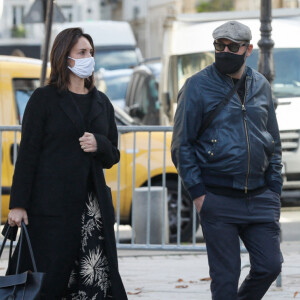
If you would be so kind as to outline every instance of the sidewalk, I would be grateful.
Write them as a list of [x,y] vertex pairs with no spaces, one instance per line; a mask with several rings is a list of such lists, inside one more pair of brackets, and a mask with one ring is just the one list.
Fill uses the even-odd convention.
[[[175,300],[207,300],[211,299],[210,292],[210,281],[202,280],[209,277],[208,271],[207,258],[205,253],[187,253],[136,251],[119,250],[119,268],[129,299]],[[282,250],[285,260],[282,271],[282,287],[278,288],[273,284],[263,299],[275,300],[292,299],[300,299],[300,242],[284,242],[282,245]],[[249,263],[247,254],[242,254],[242,266]],[[242,270],[241,277],[241,282],[249,272],[248,267]]]
[[[125,250],[119,250],[119,268],[126,289],[128,293],[129,300],[140,299],[163,300],[207,300],[211,299],[209,286],[211,282],[207,280],[209,276],[208,272],[207,257],[205,253],[149,251]],[[274,282],[264,299],[270,300],[300,299],[300,242],[283,242],[281,246],[285,261],[283,265],[282,276],[282,288],[277,288]],[[3,257],[0,262],[0,275],[3,275],[7,266],[7,261],[8,249],[5,249]],[[249,263],[247,254],[242,254],[242,266]],[[243,279],[249,271],[248,266],[242,270],[241,278]]]

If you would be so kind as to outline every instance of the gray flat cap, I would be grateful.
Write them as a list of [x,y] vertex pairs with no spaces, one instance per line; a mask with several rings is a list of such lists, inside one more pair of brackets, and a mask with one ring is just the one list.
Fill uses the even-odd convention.
[[235,21],[228,21],[215,29],[212,34],[214,39],[215,40],[219,39],[224,38],[228,39],[234,42],[249,41],[253,38],[252,37],[251,31],[249,27],[239,22]]

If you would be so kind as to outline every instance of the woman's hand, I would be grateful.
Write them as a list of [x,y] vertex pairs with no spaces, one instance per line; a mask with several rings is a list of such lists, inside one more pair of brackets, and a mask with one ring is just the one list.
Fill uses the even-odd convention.
[[18,227],[22,227],[21,226],[22,219],[27,226],[28,224],[28,218],[26,210],[23,208],[13,208],[15,209],[11,209],[8,215],[8,221],[9,225],[13,227],[17,225]]
[[96,152],[97,150],[97,143],[95,138],[93,134],[91,133],[85,132],[83,136],[80,138],[79,139],[80,145],[84,152]]

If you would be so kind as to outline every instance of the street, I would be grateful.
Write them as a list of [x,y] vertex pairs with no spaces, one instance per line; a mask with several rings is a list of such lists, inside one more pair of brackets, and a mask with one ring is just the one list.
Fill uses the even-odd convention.
[[300,241],[300,207],[284,207],[286,208],[282,208],[281,217],[280,219],[282,231],[282,240],[285,241]]
[[[167,300],[207,300],[211,299],[209,273],[206,253],[169,251],[125,250],[118,250],[119,260],[119,268],[126,289],[128,293],[129,300],[138,299]],[[282,287],[277,287],[274,282],[264,299],[274,300],[291,299],[300,299],[300,236],[299,232],[300,218],[300,207],[288,207],[282,209],[281,220],[283,242],[281,247],[284,257],[284,262],[282,272]],[[130,226],[120,226],[120,236],[122,242],[130,243],[131,231]],[[241,282],[249,271],[249,259],[247,254],[242,254],[242,263]],[[7,266],[8,248],[6,248],[3,256],[0,262],[0,275],[4,274]],[[200,228],[197,233],[197,242],[203,242],[203,240]]]
[[[143,251],[132,253],[125,251],[119,251],[119,267],[129,299],[176,300],[207,300],[211,299],[209,287],[210,283],[208,269],[207,258],[206,254],[186,253],[161,253],[152,252],[151,256],[148,254],[144,255]],[[285,261],[283,265],[282,274],[282,287],[277,287],[274,282],[271,287],[263,299],[273,300],[292,299],[300,299],[300,242],[283,242],[282,249]],[[247,254],[242,254],[242,266],[248,264],[249,260]],[[249,271],[248,266],[241,271],[241,282]]]
[[[205,253],[185,252],[141,251],[123,250],[119,250],[119,267],[128,295],[128,299],[177,300],[191,300],[195,299],[207,300],[211,299],[210,290],[210,284],[207,257]],[[275,282],[271,287],[263,299],[275,300],[290,299],[300,299],[300,207],[290,207],[286,208],[282,208],[281,218],[282,236],[283,241],[281,247],[284,257],[284,262],[282,272],[282,287],[276,287]],[[249,272],[249,259],[247,254],[242,254],[242,263],[241,282]],[[124,239],[124,243],[130,236],[130,226],[123,226],[120,234]],[[201,241],[202,237],[201,228],[197,233],[197,241]]]

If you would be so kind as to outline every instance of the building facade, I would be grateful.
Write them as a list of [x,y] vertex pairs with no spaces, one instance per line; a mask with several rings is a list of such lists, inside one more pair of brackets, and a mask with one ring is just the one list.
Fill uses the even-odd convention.
[[146,58],[160,57],[161,53],[163,39],[164,23],[167,17],[182,13],[195,13],[198,0],[146,0],[148,1],[140,0],[123,0],[123,20],[130,22],[135,33],[138,45]]
[[[56,4],[60,7],[66,21],[70,22],[96,20],[124,20],[130,22],[134,31],[138,44],[145,58],[159,57],[161,54],[163,39],[164,25],[167,18],[182,13],[196,13],[198,4],[202,1],[207,0],[87,0],[56,0]],[[37,31],[42,37],[44,30],[44,25],[40,23],[39,25],[24,24],[23,20],[25,15],[28,13],[34,2],[38,1],[42,2],[48,0],[0,0],[0,13],[3,8],[2,16],[0,19],[0,39],[8,39],[14,37],[36,38]],[[256,10],[260,9],[260,4],[262,0],[235,0],[234,5],[236,10]],[[300,0],[272,0],[272,8],[287,7],[299,7]]]
[[[261,1],[264,1],[262,0],[250,0],[252,1],[246,0],[235,0],[235,10],[256,10],[260,9]],[[300,6],[300,1],[298,0],[272,0],[272,8],[299,8]]]
[[[122,2],[118,0],[88,0],[90,1],[82,0],[56,0],[55,2],[59,7],[67,22],[84,21],[118,18],[118,16],[114,16],[114,9]],[[45,0],[0,0],[3,4],[3,11],[2,16],[0,19],[0,38],[23,37],[30,38],[34,33],[32,28],[37,26],[33,26],[30,24],[24,24],[24,17],[29,11],[35,1],[41,2]],[[44,25],[40,23],[41,30],[43,30]]]
[[[146,58],[159,57],[161,54],[163,39],[164,24],[167,17],[171,17],[177,14],[186,13],[197,13],[197,5],[201,2],[210,0],[123,0],[123,19],[131,23],[137,39],[138,45]],[[261,0],[234,0],[234,10],[260,10]],[[300,7],[300,0],[272,0],[272,8],[281,8]]]

